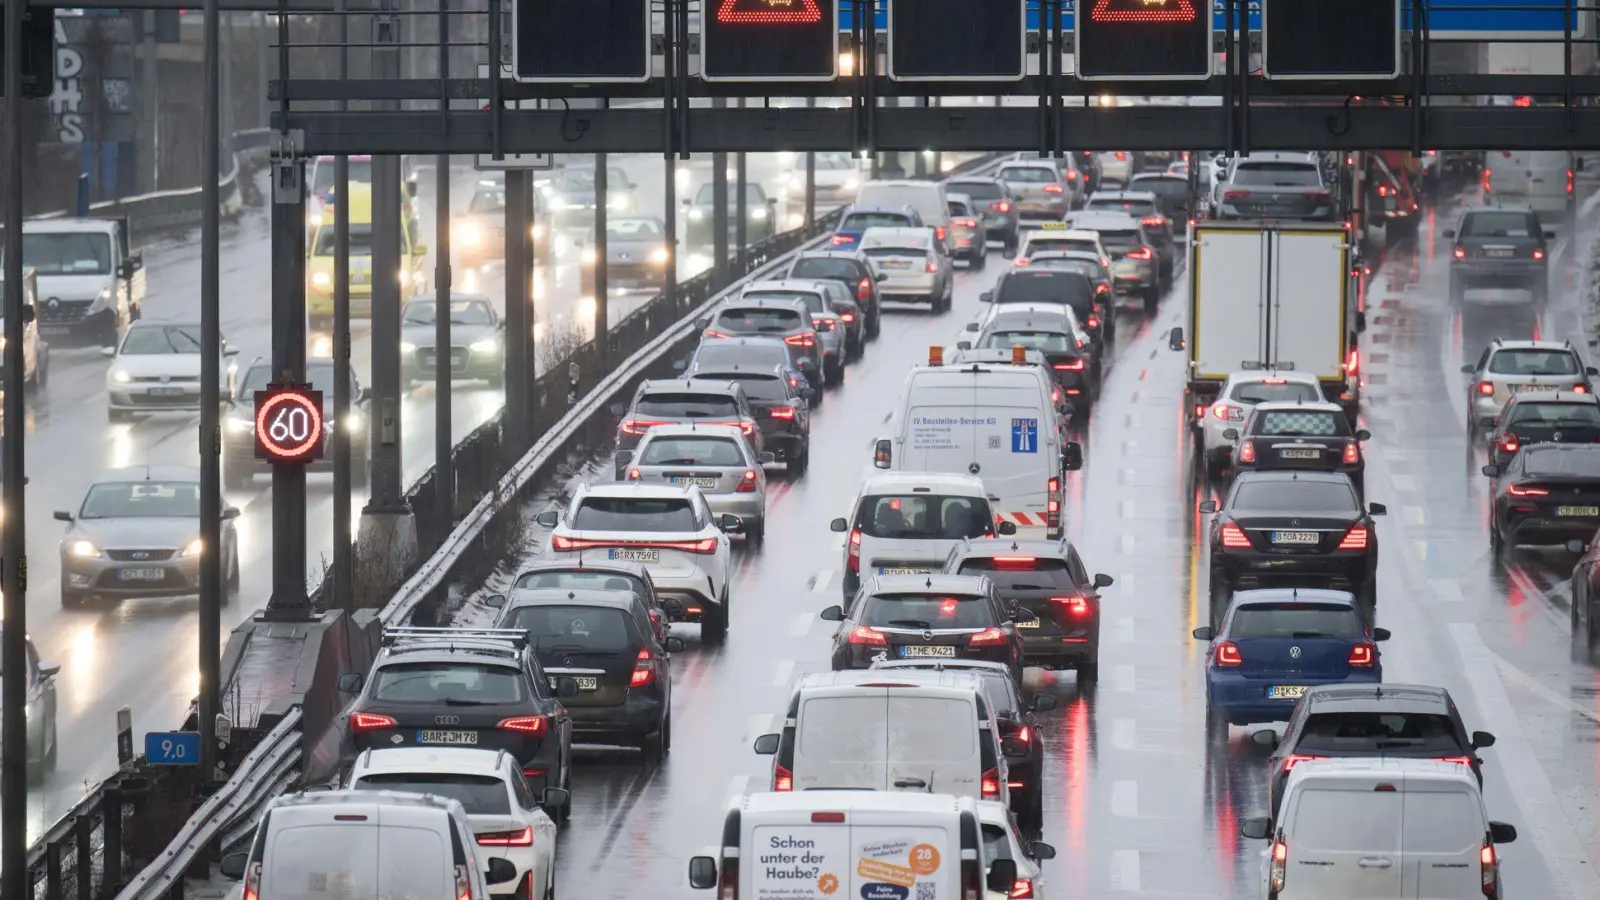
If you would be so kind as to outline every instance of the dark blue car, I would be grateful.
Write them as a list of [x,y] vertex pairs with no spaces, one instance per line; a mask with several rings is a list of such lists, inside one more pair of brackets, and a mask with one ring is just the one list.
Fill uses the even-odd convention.
[[1219,628],[1205,627],[1193,629],[1194,639],[1211,642],[1207,662],[1207,734],[1214,739],[1226,739],[1229,725],[1288,721],[1296,703],[1312,685],[1382,683],[1381,658],[1376,644],[1390,638],[1387,629],[1372,629],[1352,593],[1332,590],[1279,588],[1236,592]]
[[915,208],[909,205],[891,206],[863,205],[851,205],[843,214],[832,238],[830,249],[854,249],[867,229],[875,227],[923,227],[923,221]]

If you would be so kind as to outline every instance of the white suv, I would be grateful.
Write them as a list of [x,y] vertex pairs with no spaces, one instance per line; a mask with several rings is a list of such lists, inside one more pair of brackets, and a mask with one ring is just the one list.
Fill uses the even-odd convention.
[[354,791],[394,791],[453,798],[462,804],[481,852],[504,858],[516,867],[515,878],[491,886],[490,896],[547,898],[553,895],[555,852],[557,828],[526,784],[516,760],[509,752],[458,748],[393,748],[362,751],[348,775],[347,789]]
[[700,622],[704,641],[717,643],[725,637],[729,619],[729,589],[732,572],[729,534],[743,534],[744,522],[738,515],[713,513],[698,487],[635,483],[581,485],[564,512],[547,511],[534,518],[537,524],[552,529],[550,548],[552,559],[563,559],[604,554],[603,559],[642,563],[649,571],[665,611],[673,621]]
[[1212,478],[1218,477],[1229,464],[1235,442],[1223,435],[1228,429],[1241,429],[1252,408],[1262,402],[1283,401],[1321,402],[1325,399],[1317,377],[1308,373],[1289,371],[1260,370],[1230,373],[1215,402],[1203,410],[1197,408],[1195,421],[1200,433],[1199,441],[1206,472]]

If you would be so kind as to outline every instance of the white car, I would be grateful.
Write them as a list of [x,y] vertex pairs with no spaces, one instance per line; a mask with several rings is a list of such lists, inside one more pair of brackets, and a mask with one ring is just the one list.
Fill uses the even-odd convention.
[[1109,270],[1112,264],[1112,260],[1097,231],[1061,223],[1047,223],[1039,230],[1028,232],[1024,238],[1014,262],[1019,267],[1028,265],[1030,256],[1034,253],[1042,251],[1057,252],[1091,252],[1097,254],[1102,264]]
[[395,791],[452,798],[462,804],[483,857],[503,857],[517,868],[515,878],[491,886],[490,897],[552,897],[554,880],[557,827],[540,805],[559,798],[535,798],[523,778],[515,758],[509,752],[459,748],[389,748],[363,751],[357,758],[347,778],[347,790]]
[[1114,182],[1121,185],[1126,185],[1131,179],[1133,172],[1133,155],[1126,151],[1115,151],[1099,153],[1099,160],[1101,168],[1101,189],[1106,189],[1107,182]]
[[580,486],[563,512],[545,511],[534,518],[537,524],[551,529],[550,556],[556,560],[595,558],[640,563],[648,569],[664,610],[673,621],[700,622],[704,641],[719,642],[725,638],[729,620],[729,591],[732,574],[730,534],[744,534],[744,522],[738,515],[714,513],[698,486],[625,483]]
[[[200,379],[202,360],[199,322],[164,322],[145,319],[131,324],[118,346],[103,348],[103,354],[112,361],[106,375],[109,420],[123,421],[140,412],[199,411],[201,396]],[[230,360],[240,352],[223,341],[219,391],[224,399],[232,396],[237,366]]]
[[1203,410],[1196,406],[1196,421],[1200,430],[1199,441],[1207,474],[1215,478],[1228,466],[1235,442],[1223,436],[1225,431],[1242,427],[1252,408],[1259,403],[1273,401],[1292,401],[1321,402],[1325,399],[1316,375],[1291,371],[1260,370],[1230,373],[1213,404]]
[[[819,152],[814,155],[813,181],[817,202],[822,203],[849,203],[854,199],[864,179],[861,162],[847,152]],[[789,195],[791,199],[799,198],[803,200],[806,180],[804,156],[799,156],[797,163],[797,168],[791,175],[789,183]]]
[[1017,870],[1015,882],[1009,894],[990,890],[986,892],[990,900],[1035,900],[1044,896],[1041,862],[1055,858],[1055,847],[1042,841],[1031,841],[1020,837],[1020,830],[1012,812],[1005,803],[994,801],[982,801],[977,804],[980,826],[985,849],[982,857],[990,863],[998,859],[1010,859],[1015,862]]

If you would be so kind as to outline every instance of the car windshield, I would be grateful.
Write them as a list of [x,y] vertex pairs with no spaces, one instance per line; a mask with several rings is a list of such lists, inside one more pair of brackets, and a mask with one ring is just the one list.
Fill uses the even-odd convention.
[[989,533],[991,518],[988,501],[983,498],[916,493],[907,495],[870,495],[862,499],[856,518],[856,525],[866,537],[888,539],[936,539],[955,540],[965,537],[978,537]]
[[1069,272],[1054,271],[1042,272],[1017,272],[1003,277],[994,293],[994,304],[1017,303],[1069,303],[1075,307],[1092,303],[1093,289],[1087,277]]
[[1442,756],[1463,755],[1466,749],[1460,746],[1451,719],[1444,714],[1346,711],[1310,714],[1293,752],[1297,753],[1336,752],[1342,754],[1365,754],[1374,751],[1394,750],[1432,753]]
[[972,595],[952,595],[933,593],[894,593],[869,595],[861,612],[859,624],[870,627],[929,628],[983,628],[997,625],[991,607],[984,596]]
[[739,445],[729,438],[704,436],[648,437],[636,464],[650,466],[687,466],[698,465],[718,467],[745,466],[747,462]]
[[1079,586],[1075,583],[1066,560],[1046,557],[1019,556],[977,557],[965,560],[960,565],[958,574],[987,576],[1001,593],[1021,591],[1050,591],[1079,592]]
[[506,206],[506,197],[504,189],[479,189],[473,196],[469,204],[468,211],[474,213],[486,213],[503,211]]
[[1348,432],[1346,418],[1342,412],[1306,410],[1273,410],[1260,413],[1251,434],[1291,437],[1331,437],[1346,436]]
[[[561,189],[570,191],[586,189],[593,190],[595,186],[596,170],[592,168],[569,168],[562,171],[558,183]],[[608,190],[615,190],[628,186],[628,181],[626,174],[620,168],[608,167]]]
[[735,334],[783,334],[802,327],[803,321],[798,310],[787,308],[755,307],[746,308],[724,308],[718,315],[713,329]]
[[1004,168],[1000,170],[997,177],[1006,182],[1033,184],[1057,183],[1060,179],[1060,173],[1052,167],[1018,167],[1014,168]]
[[1238,485],[1231,501],[1232,508],[1258,514],[1263,513],[1348,516],[1357,514],[1360,508],[1349,482],[1275,479],[1243,482]]
[[1108,274],[1100,264],[1085,259],[1057,256],[1047,256],[1043,258],[1035,257],[1030,260],[1030,267],[1050,271],[1059,271],[1078,274],[1094,280],[1106,280]]
[[949,200],[947,204],[948,213],[952,216],[963,217],[973,215],[972,209],[967,202],[956,200]]
[[120,355],[143,355],[198,354],[201,348],[199,329],[197,325],[168,325],[164,326],[148,325],[138,325],[128,330],[119,352]]
[[1533,402],[1516,404],[1513,414],[1508,421],[1509,425],[1600,427],[1600,407],[1590,403]]
[[[319,158],[316,167],[315,179],[312,188],[313,194],[324,194],[334,190],[335,160],[331,158]],[[372,162],[370,158],[348,158],[348,183],[370,185],[372,181]]]
[[753,401],[779,403],[787,401],[789,397],[783,380],[776,376],[709,374],[705,375],[697,374],[693,378],[722,382],[733,380],[742,386],[748,399]]
[[584,589],[618,591],[628,591],[640,596],[645,596],[644,582],[635,576],[624,573],[607,571],[555,570],[544,570],[525,574],[519,578],[514,587],[521,589],[562,589],[571,590]]
[[[746,192],[746,200],[748,204],[765,204],[766,198],[763,188],[757,183],[752,181],[747,183]],[[713,201],[713,185],[708,183],[701,186],[696,194],[695,205],[711,205]],[[737,201],[738,184],[730,178],[727,187],[730,209]]]
[[1277,379],[1276,381],[1246,381],[1235,384],[1228,397],[1241,403],[1254,404],[1277,401],[1319,401],[1323,399],[1319,386]]
[[1579,374],[1580,368],[1574,354],[1566,350],[1509,349],[1496,352],[1489,358],[1488,371],[1493,374],[1541,376],[1563,376]]
[[1228,638],[1273,638],[1296,639],[1329,638],[1357,638],[1364,635],[1365,630],[1358,614],[1353,607],[1336,604],[1321,604],[1298,602],[1254,603],[1237,607],[1226,630]]
[[699,368],[718,366],[747,366],[759,368],[789,367],[788,350],[782,345],[775,342],[765,342],[749,343],[741,340],[709,339],[703,341],[697,349],[693,358],[694,367]]
[[578,531],[643,532],[662,532],[671,533],[698,532],[702,529],[696,522],[693,506],[689,499],[680,497],[595,497],[585,497],[573,517],[572,527]]
[[915,225],[910,216],[903,213],[887,212],[854,212],[845,216],[836,230],[849,232],[862,231],[874,227],[911,227]]
[[[255,366],[247,371],[241,385],[239,397],[249,399],[257,391],[267,390],[269,384],[273,379],[271,369],[266,366]],[[335,384],[333,367],[329,365],[310,365],[306,370],[312,389],[323,393],[324,399],[331,402],[332,395]],[[352,380],[352,397],[359,390]]]
[[384,665],[377,670],[371,696],[373,700],[389,703],[421,703],[450,706],[510,704],[521,702],[524,696],[522,669],[509,665],[490,665],[453,661],[434,661]]
[[1019,345],[1049,354],[1071,352],[1076,349],[1075,340],[1063,333],[1035,331],[993,331],[985,335],[979,345],[979,349],[1008,349]]
[[1600,479],[1600,447],[1588,446],[1571,447],[1535,446],[1524,450],[1524,473],[1532,478],[1551,477],[1579,477]]
[[852,158],[851,154],[842,152],[820,152],[813,155],[813,164],[816,169],[829,170],[852,170],[858,168],[856,161]]
[[664,232],[660,222],[651,218],[625,218],[608,220],[606,227],[607,238],[623,241],[643,241],[663,238]]
[[859,262],[849,259],[818,257],[797,259],[788,277],[799,279],[822,279],[845,282],[853,287],[866,275]]
[[1320,172],[1315,166],[1285,162],[1242,162],[1235,169],[1231,179],[1231,184],[1251,186],[1272,186],[1295,187],[1308,186],[1321,187]]
[[1140,177],[1136,176],[1131,183],[1132,188],[1153,193],[1163,200],[1187,200],[1189,193],[1188,179],[1184,177],[1161,176],[1149,177]]
[[995,182],[974,181],[970,182],[946,182],[946,188],[947,192],[963,194],[976,201],[1004,199],[1005,194],[1001,185]]
[[[451,324],[472,325],[490,325],[494,323],[494,317],[492,309],[487,301],[477,300],[452,301],[450,305],[450,320]],[[410,325],[432,325],[436,323],[437,315],[437,301],[413,301],[405,305],[402,323]]]
[[382,790],[439,796],[459,801],[468,815],[511,815],[511,807],[508,786],[501,780],[492,776],[445,773],[375,773],[358,777],[352,788],[358,790]]
[[1461,236],[1482,237],[1515,237],[1522,238],[1541,234],[1535,215],[1523,212],[1485,211],[1471,213],[1466,216],[1461,231]]
[[33,268],[38,276],[61,275],[102,275],[111,273],[112,247],[110,236],[104,233],[91,232],[30,233],[23,233],[23,264],[25,268]]
[[627,614],[615,607],[570,605],[541,605],[522,606],[512,611],[508,627],[526,631],[536,650],[577,647],[590,652],[621,653],[633,646],[635,642],[630,634]]
[[639,399],[633,412],[636,417],[648,417],[652,416],[685,419],[709,418],[738,419],[740,414],[737,398],[726,394],[681,392],[677,393],[657,393],[647,394]]
[[815,315],[826,311],[823,298],[820,294],[808,291],[753,291],[743,295],[742,300],[749,302],[773,303],[780,302],[801,302]]
[[142,480],[129,482],[106,482],[93,485],[89,490],[79,515],[79,519],[155,518],[199,518],[200,485],[196,482]]
[[[349,253],[351,257],[370,257],[372,253],[372,230],[369,224],[353,224],[349,225]],[[317,256],[334,256],[336,245],[335,229],[331,226],[325,226],[318,229],[313,254]]]

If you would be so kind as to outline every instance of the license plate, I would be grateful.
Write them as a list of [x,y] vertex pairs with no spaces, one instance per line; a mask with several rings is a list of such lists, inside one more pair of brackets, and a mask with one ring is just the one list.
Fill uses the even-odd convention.
[[1514,393],[1544,389],[1548,391],[1552,387],[1535,384],[1514,384],[1508,386],[1510,391]]
[[879,575],[912,575],[927,574],[933,571],[929,568],[909,567],[880,567],[877,571]]
[[884,269],[903,270],[910,268],[910,262],[905,260],[888,260],[880,262],[880,267]]
[[1303,697],[1307,690],[1306,686],[1273,685],[1268,688],[1268,697],[1272,699],[1298,699]]
[[365,284],[367,280],[367,273],[362,271],[356,271],[351,273],[351,284],[360,285]]
[[118,578],[123,581],[161,581],[165,576],[165,570],[161,568],[125,568],[118,571]]
[[660,558],[659,549],[645,549],[613,548],[608,551],[608,558],[612,560],[618,560],[644,563],[659,562]]
[[418,734],[418,743],[425,744],[464,745],[476,745],[478,741],[478,733],[474,731],[436,730],[420,730]]
[[691,485],[703,488],[710,488],[715,486],[717,479],[705,477],[687,477],[673,476],[668,479],[670,484],[677,485]]
[[1039,201],[1022,201],[1019,205],[1019,211],[1043,211],[1047,205]]
[[181,387],[156,387],[150,389],[149,393],[153,396],[181,396],[187,393],[186,389]]
[[1558,516],[1593,517],[1600,517],[1600,506],[1559,506],[1557,509]]
[[[576,683],[580,691],[594,691],[598,690],[598,677],[594,676],[571,676]],[[555,690],[557,686],[558,676],[549,676],[548,679],[551,689]]]
[[1014,622],[1016,628],[1023,629],[1036,629],[1040,628],[1040,622],[1037,618],[1032,620],[1023,622]]
[[1298,545],[1317,545],[1321,538],[1317,532],[1289,531],[1290,532],[1276,531],[1271,534],[1271,542],[1275,544]]
[[1321,451],[1316,449],[1307,449],[1297,448],[1295,449],[1285,449],[1280,451],[1280,457],[1286,459],[1295,459],[1313,460],[1321,458]]
[[1493,258],[1508,258],[1514,256],[1515,251],[1510,249],[1490,249],[1485,252],[1485,256]]
[[916,646],[901,646],[901,654],[902,658],[953,658],[955,654],[955,647],[947,645],[939,645],[925,646],[920,645]]

